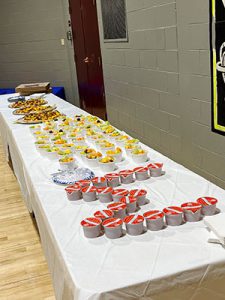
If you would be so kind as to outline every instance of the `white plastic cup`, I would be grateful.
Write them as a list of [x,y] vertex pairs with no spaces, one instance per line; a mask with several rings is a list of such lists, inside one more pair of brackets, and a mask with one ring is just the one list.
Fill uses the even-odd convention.
[[115,239],[120,238],[123,234],[122,227],[123,221],[119,218],[111,218],[106,220],[102,223],[106,237],[110,239]]
[[143,189],[132,189],[134,190],[130,190],[129,195],[134,198],[137,198],[137,202],[138,206],[141,206],[146,204],[146,199],[147,191]]
[[194,202],[188,202],[181,205],[181,206],[184,212],[184,217],[185,221],[190,222],[195,222],[200,221],[201,217],[201,211],[202,205]]
[[108,203],[113,201],[112,196],[113,188],[111,187],[102,187],[97,189],[98,197],[98,198],[101,203]]
[[120,184],[120,178],[119,174],[113,173],[108,173],[110,174],[106,174],[105,177],[107,180],[107,185],[110,187],[114,188],[119,186]]
[[137,209],[137,198],[135,198],[127,196],[122,198],[121,197],[120,201],[126,204],[127,209],[127,213],[129,214],[131,213],[135,213]]
[[116,202],[118,203],[112,203],[107,206],[108,209],[112,211],[113,211],[114,215],[115,219],[116,218],[124,219],[126,215],[126,204],[125,204],[121,202]]
[[120,198],[126,197],[129,193],[129,191],[125,189],[121,189],[123,188],[119,189],[114,189],[112,193],[112,197],[114,202],[118,202],[122,199]]
[[97,196],[96,191],[97,193],[97,188],[93,186],[90,186],[82,188],[82,190],[83,200],[87,202],[91,202],[96,200],[97,198]]
[[81,223],[81,225],[83,228],[83,230],[85,237],[90,238],[95,238],[99,236],[100,236],[101,232],[101,225],[102,223],[100,219],[91,217],[93,218],[88,218],[84,219]]
[[202,206],[202,207],[201,211],[202,215],[207,216],[211,216],[215,214],[216,212],[217,207],[216,207],[218,200],[216,198],[210,197],[202,197],[197,199],[197,203],[201,204]]
[[141,181],[146,180],[150,177],[149,175],[149,171],[147,167],[138,167],[133,170],[134,171],[136,180]]
[[164,208],[163,211],[165,215],[167,225],[172,226],[178,226],[182,224],[183,222],[183,209],[181,207],[171,206],[170,207]]
[[152,177],[159,177],[164,173],[162,172],[163,164],[161,163],[152,163],[147,166],[149,169],[151,178]]
[[132,214],[134,215],[127,216],[124,220],[125,225],[126,227],[127,233],[130,235],[136,236],[142,234],[144,230],[144,226],[143,225],[144,221],[144,217],[140,215],[138,215]]
[[82,195],[80,186],[79,184],[76,184],[69,186],[65,188],[65,189],[67,196],[68,200],[73,201],[79,200],[82,199]]
[[123,170],[119,172],[120,177],[122,185],[123,184],[129,184],[134,182],[134,175],[133,177],[134,172],[131,170]]
[[158,231],[164,228],[165,224],[164,219],[164,213],[158,210],[154,210],[146,212],[145,211],[144,215],[143,215],[146,221],[146,225],[149,230],[154,231]]

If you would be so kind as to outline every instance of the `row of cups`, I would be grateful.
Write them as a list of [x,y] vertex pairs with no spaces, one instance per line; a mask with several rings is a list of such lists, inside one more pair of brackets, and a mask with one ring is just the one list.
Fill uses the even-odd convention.
[[156,231],[163,229],[166,225],[173,226],[178,226],[185,222],[196,222],[200,220],[203,215],[212,215],[216,213],[216,209],[217,199],[210,197],[203,197],[194,202],[188,202],[181,205],[181,207],[177,206],[171,206],[163,209],[163,211],[155,210],[151,210],[143,214],[143,216],[139,214],[133,214],[127,215],[128,211],[127,203],[122,202],[113,203],[108,205],[107,209],[95,212],[93,217],[87,218],[81,221],[81,224],[85,237],[90,238],[95,238],[99,236],[103,233],[110,239],[115,239],[121,237],[123,233],[122,225],[125,224],[126,230],[128,234],[136,236],[142,234],[144,231],[144,220],[146,223],[147,230]]
[[83,180],[71,186],[64,188],[67,194],[67,198],[71,201],[79,200],[82,199],[86,202],[90,202],[95,201],[98,199],[101,203],[120,202],[120,201],[126,204],[128,211],[128,213],[132,213],[136,211],[138,206],[144,205],[147,203],[146,194],[147,196],[147,191],[143,189],[136,189],[128,190],[123,188],[119,188],[115,189],[111,187],[97,187],[93,185],[88,185],[91,183],[85,180]]
[[[111,173],[107,174],[103,177],[96,177],[91,180],[80,180],[77,184],[69,186],[65,189],[69,200],[77,200],[81,199],[81,188],[83,187],[92,185],[98,188],[103,187],[110,187],[114,188],[119,186],[122,184],[127,184],[134,183],[135,179],[139,181],[148,179],[150,176],[154,177],[161,176],[163,173],[162,168],[163,164],[157,163],[153,163],[155,164],[150,164],[146,167],[138,167],[133,170],[123,170],[118,173]],[[104,190],[104,195],[106,192]]]

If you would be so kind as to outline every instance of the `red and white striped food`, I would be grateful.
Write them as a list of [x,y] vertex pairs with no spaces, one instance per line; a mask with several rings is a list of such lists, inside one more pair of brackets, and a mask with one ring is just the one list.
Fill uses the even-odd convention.
[[115,173],[109,173],[105,175],[105,177],[107,180],[107,182],[108,186],[115,187],[120,185],[120,178],[119,174]]
[[127,196],[129,193],[130,192],[126,189],[115,189],[112,191],[112,195],[114,200],[118,200],[122,198],[123,197]]
[[197,203],[201,204],[202,206],[206,206],[213,205],[217,204],[218,200],[216,198],[210,197],[202,197],[197,199]]
[[142,189],[134,189],[130,191],[129,195],[132,197],[138,198],[138,197],[142,196],[146,196],[147,192],[146,190]]
[[96,177],[91,180],[94,185],[98,187],[100,187],[106,185],[106,178],[104,177]]
[[100,211],[96,211],[94,214],[95,217],[100,219],[103,220],[110,218],[112,218],[114,214],[113,215],[113,211],[109,210],[98,210]]
[[81,225],[83,228],[83,230],[85,237],[90,238],[94,238],[98,237],[101,233],[101,223],[102,223],[101,219],[93,217],[89,217],[81,221]]
[[81,188],[86,187],[84,186],[89,186],[91,183],[91,181],[89,180],[81,180],[77,182],[80,184]]
[[164,208],[163,211],[165,215],[176,215],[183,214],[183,209],[181,207],[175,206],[169,206],[171,207]]
[[90,218],[85,218],[85,219],[81,221],[81,225],[85,227],[93,227],[97,226],[101,224],[101,219],[94,217],[88,217]]
[[97,188],[93,186],[87,186],[83,188],[82,187],[82,192],[85,193],[90,193],[97,192]]
[[119,172],[119,175],[122,177],[127,177],[131,175],[133,175],[134,171],[132,170],[123,170]]
[[123,223],[124,222],[120,219],[118,218],[110,218],[106,220],[101,224],[105,227],[108,228],[114,228],[122,225]]
[[150,163],[150,165],[149,163],[147,167],[150,169],[154,169],[152,170],[157,169],[162,169],[163,165],[163,163]]
[[115,202],[117,203],[112,203],[107,206],[108,209],[113,211],[116,212],[126,209],[126,204],[121,202]]
[[67,186],[65,189],[65,191],[69,194],[71,194],[76,191],[80,191],[81,189],[81,188],[80,184],[76,183],[73,185]]
[[138,215],[132,214],[134,215],[130,215],[125,218],[124,221],[125,224],[131,224],[135,225],[136,224],[143,223],[144,221],[144,217],[142,215]]
[[143,215],[145,219],[151,220],[155,220],[160,219],[164,217],[164,213],[158,210],[150,210],[152,211],[145,212]]
[[197,203],[198,203],[203,206],[202,207],[201,212],[203,215],[210,216],[215,214],[217,209],[216,207],[218,200],[216,198],[212,197],[202,197],[197,199]]
[[97,189],[98,194],[105,194],[112,193],[113,192],[113,188],[111,187],[102,187]]
[[148,170],[148,168],[146,167],[137,167],[132,171],[136,172],[141,173],[147,172]]
[[199,210],[201,210],[202,206],[202,205],[195,202],[188,202],[181,205],[181,207],[182,207],[184,211],[190,211],[194,213]]
[[109,173],[105,175],[105,178],[109,181],[110,181],[116,178],[119,178],[119,174],[115,173]]
[[129,196],[125,196],[127,197],[123,197],[119,200],[122,202],[126,204],[137,202],[137,198],[136,198]]

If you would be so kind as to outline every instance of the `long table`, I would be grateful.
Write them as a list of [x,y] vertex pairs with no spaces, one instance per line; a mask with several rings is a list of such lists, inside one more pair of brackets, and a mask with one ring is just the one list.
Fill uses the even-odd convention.
[[[143,235],[134,237],[126,235],[116,240],[109,240],[104,235],[96,239],[85,239],[79,222],[84,218],[90,216],[97,210],[106,207],[98,201],[91,203],[85,203],[81,200],[74,202],[68,201],[63,187],[55,184],[51,180],[50,174],[58,170],[58,164],[43,157],[35,150],[34,139],[27,125],[19,125],[14,123],[18,116],[12,115],[12,110],[8,108],[7,96],[0,96],[0,130],[5,151],[7,157],[9,149],[13,164],[14,170],[21,188],[28,211],[34,212],[40,233],[43,248],[53,280],[56,298],[65,300],[76,299],[149,299],[158,300],[171,299],[176,300],[225,299],[225,250],[222,246],[207,243],[209,233],[202,221],[195,223],[187,223],[177,227],[169,227],[157,232],[146,231]],[[150,203],[141,208],[140,214],[154,208],[161,209],[170,205],[179,205],[188,201],[195,201],[198,197],[210,195],[219,199],[218,208],[225,213],[225,191],[189,170],[150,148],[144,145],[142,146],[149,151],[150,162],[163,162],[166,174],[159,178],[152,178],[143,182],[135,182],[126,187],[130,189],[138,187],[147,189]],[[56,104],[58,109],[67,115],[71,116],[85,112],[49,93],[47,99],[50,104]],[[120,169],[134,168],[135,164],[126,160],[119,165]],[[96,175],[103,175],[97,169]]]

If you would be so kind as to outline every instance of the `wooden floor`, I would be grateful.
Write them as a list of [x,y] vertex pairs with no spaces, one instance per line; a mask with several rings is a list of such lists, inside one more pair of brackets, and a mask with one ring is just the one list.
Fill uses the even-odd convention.
[[40,243],[39,237],[31,218],[24,204],[18,183],[11,169],[5,161],[1,144],[0,147],[0,300],[5,299],[12,300],[16,299],[25,300],[53,300],[55,299],[50,276]]

